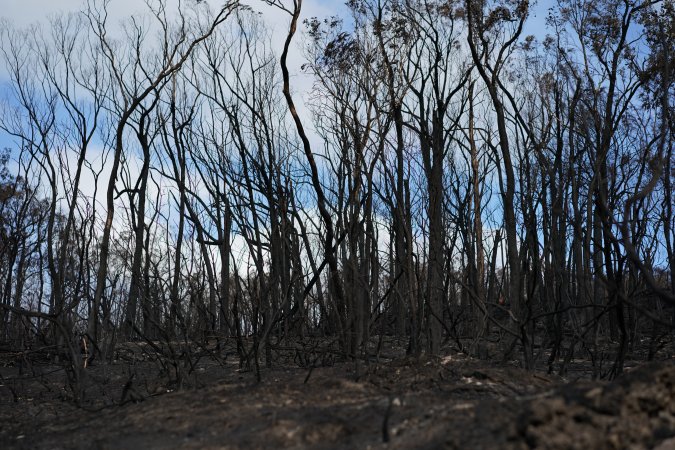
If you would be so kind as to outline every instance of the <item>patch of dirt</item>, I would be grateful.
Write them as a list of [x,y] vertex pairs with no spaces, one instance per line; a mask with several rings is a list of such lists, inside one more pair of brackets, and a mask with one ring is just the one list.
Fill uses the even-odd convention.
[[130,381],[108,366],[108,376],[124,382],[126,389],[137,389],[139,403],[129,401],[121,406],[101,404],[83,410],[59,399],[56,393],[39,397],[36,385],[30,397],[9,396],[8,386],[0,387],[0,447],[8,449],[81,449],[177,448],[196,449],[273,448],[453,448],[562,449],[675,448],[675,364],[670,362],[640,366],[611,383],[593,382],[566,384],[561,378],[497,366],[455,354],[440,358],[398,358],[382,363],[359,366],[349,362],[314,369],[280,368],[264,370],[262,382],[256,384],[253,372],[239,372],[236,366],[204,365],[197,369],[207,382],[195,384],[196,388],[167,393],[161,383],[138,376]]
[[531,448],[567,449],[572,448],[621,449],[653,448],[658,444],[675,436],[675,365],[650,364],[631,371],[612,383],[604,386],[590,384],[565,386],[549,398],[537,399],[528,403],[524,412],[519,416],[516,431],[510,438],[524,441]]

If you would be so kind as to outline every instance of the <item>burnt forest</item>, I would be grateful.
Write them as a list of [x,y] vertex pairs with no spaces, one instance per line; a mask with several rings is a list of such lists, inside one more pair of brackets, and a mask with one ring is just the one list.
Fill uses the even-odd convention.
[[25,0],[0,7],[0,447],[6,449],[241,449],[253,448],[426,449],[674,449],[675,439],[675,0],[278,0]]

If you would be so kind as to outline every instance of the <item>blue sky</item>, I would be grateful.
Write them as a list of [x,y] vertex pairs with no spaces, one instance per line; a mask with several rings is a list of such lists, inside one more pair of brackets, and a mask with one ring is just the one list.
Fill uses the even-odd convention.
[[[86,0],[0,0],[3,6],[0,16],[13,26],[21,28],[36,23],[45,23],[51,15],[78,11],[84,8]],[[288,16],[277,9],[266,4],[261,0],[255,0],[247,2],[260,11],[272,30],[273,36],[273,46],[276,51],[280,52],[288,21]],[[303,19],[313,17],[343,16],[349,13],[344,0],[305,0],[303,7]],[[531,6],[531,14],[524,31],[524,35],[534,35],[538,40],[542,40],[546,34],[545,23],[549,9],[556,4],[552,0],[541,0]],[[304,61],[300,47],[300,39],[296,39],[296,45],[289,56],[289,64],[295,78],[294,87],[298,96],[304,97],[310,89],[311,80],[301,74],[300,67]],[[109,7],[109,22],[115,24],[132,14],[146,10],[142,0],[111,0]],[[8,98],[7,78],[0,63],[0,101]],[[12,147],[12,141],[0,131],[0,148]],[[207,0],[214,9],[222,0]],[[300,110],[304,109],[304,100],[300,97],[298,103]],[[177,4],[179,0],[168,0],[169,4]]]

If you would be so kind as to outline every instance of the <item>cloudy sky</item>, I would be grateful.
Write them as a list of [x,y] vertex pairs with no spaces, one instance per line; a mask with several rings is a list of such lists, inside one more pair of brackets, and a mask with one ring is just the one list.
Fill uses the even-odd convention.
[[[36,23],[44,23],[54,14],[80,11],[84,9],[88,1],[94,4],[100,3],[104,0],[0,0],[0,19],[4,19],[14,27],[21,28]],[[302,38],[297,36],[289,56],[289,66],[292,76],[292,88],[295,93],[297,105],[302,115],[308,114],[305,105],[312,81],[309,77],[302,74],[300,68],[304,61],[301,48]],[[280,55],[287,29],[289,15],[274,7],[270,6],[262,0],[243,0],[253,8],[261,13],[272,32],[272,48]],[[301,20],[312,17],[348,16],[348,10],[344,0],[304,0]],[[134,14],[147,14],[148,9],[143,0],[108,0],[109,24],[114,25]],[[524,34],[533,34],[541,41],[545,35],[545,21],[548,11],[554,4],[554,0],[531,1],[531,12]],[[0,64],[0,99],[7,98],[5,69]],[[166,0],[169,5],[190,4],[195,0]],[[206,0],[215,11],[226,0]],[[8,146],[7,136],[0,134],[0,148]],[[286,3],[291,0],[279,0]],[[160,0],[149,0],[154,3]],[[0,28],[4,25],[0,20]]]
[[[52,14],[63,12],[77,11],[83,8],[87,0],[1,0],[0,16],[8,19],[17,26],[21,26],[44,20]],[[342,15],[346,14],[345,0],[305,0],[303,6],[303,18],[314,17],[325,17],[333,15]],[[540,0],[536,2],[531,2],[531,15],[526,32],[541,37],[546,16],[548,9],[557,3],[552,0]],[[145,10],[145,6],[141,0],[110,0],[109,7],[111,22]],[[288,17],[275,8],[265,4],[262,0],[248,0],[247,3],[261,12],[276,32],[283,33]],[[206,0],[214,9],[221,4],[223,0]],[[178,3],[179,0],[169,0],[169,3]],[[96,2],[103,0],[89,0]]]
[[[2,16],[7,17],[19,24],[27,24],[43,18],[53,13],[75,11],[81,9],[87,0],[2,0]],[[344,0],[306,0],[302,8],[309,16],[316,15],[335,14],[344,10]],[[144,10],[145,6],[143,0],[110,0],[109,9],[113,18],[120,18]],[[246,2],[257,9],[262,10],[274,9],[267,6],[262,0]],[[222,0],[206,0],[214,8],[221,4]],[[178,3],[178,0],[169,0],[169,3]],[[190,1],[183,0],[183,4]]]
[[[82,11],[86,6],[88,1],[94,4],[100,4],[104,0],[0,0],[0,18],[14,27],[23,28],[35,23],[44,23],[54,14]],[[309,113],[305,107],[312,82],[310,77],[302,74],[300,67],[304,62],[302,48],[302,36],[297,36],[289,56],[289,67],[292,77],[292,87],[300,113],[304,116]],[[242,0],[261,13],[272,32],[272,48],[280,55],[287,29],[289,15],[261,0]],[[301,20],[312,17],[347,16],[349,13],[344,0],[304,0]],[[109,24],[114,26],[133,14],[147,14],[148,10],[144,0],[108,0]],[[549,10],[554,4],[554,0],[531,1],[531,12],[524,34],[533,34],[541,41],[545,35],[545,20]],[[0,64],[0,101],[8,97],[7,80],[4,68]],[[0,132],[0,148],[12,146],[7,136]],[[226,0],[204,0],[215,10]],[[195,0],[166,0],[169,5],[188,4]],[[148,0],[154,4],[160,0]],[[287,3],[291,0],[279,0]],[[4,25],[0,20],[0,28]],[[311,120],[306,124],[311,126]]]
[[[34,23],[43,23],[53,14],[79,11],[85,8],[87,1],[98,4],[104,0],[0,0],[0,18],[7,19],[14,27],[24,27]],[[251,7],[260,12],[273,32],[273,47],[280,53],[286,32],[289,16],[278,9],[268,5],[262,0],[245,0]],[[313,17],[348,16],[348,10],[345,5],[345,0],[304,0],[301,19]],[[557,3],[552,0],[535,0],[531,2],[531,12],[524,34],[532,34],[542,41],[545,34],[545,20],[549,9]],[[131,15],[148,12],[143,0],[109,0],[109,23],[114,24]],[[289,67],[294,75],[299,77],[300,67],[304,61],[300,47],[301,40],[297,38],[289,56]],[[214,10],[223,4],[224,0],[206,0]],[[301,96],[310,87],[298,86],[297,79],[294,87]],[[189,3],[195,0],[167,0],[168,4]],[[2,68],[0,68],[0,83],[4,77]],[[285,3],[290,0],[280,0]],[[159,0],[150,0],[154,3]]]
[[[87,0],[0,0],[0,18],[5,18],[13,27],[21,28],[36,23],[44,23],[52,15],[83,10]],[[266,22],[272,30],[274,50],[280,53],[287,28],[289,16],[277,9],[266,4],[261,0],[249,0],[248,3],[262,14]],[[300,67],[303,62],[303,56],[300,49],[301,39],[297,39],[289,58],[289,65],[294,78],[293,85],[301,112],[304,108],[304,101],[311,87],[311,80],[300,73]],[[344,0],[304,0],[302,19],[313,17],[346,16],[348,12]],[[110,0],[109,8],[109,24],[115,24],[131,15],[148,12],[142,0]],[[525,34],[533,34],[539,39],[543,39],[545,32],[544,25],[548,10],[553,4],[553,0],[540,0],[532,10]],[[0,68],[0,97],[7,97],[5,80],[3,74],[3,68]],[[83,192],[92,192],[95,185],[94,180],[83,178]],[[241,259],[247,260],[244,242],[235,242],[233,247],[241,247]],[[11,146],[7,136],[0,134],[0,147]],[[207,0],[213,9],[217,8],[224,0]],[[104,189],[99,185],[97,200],[102,205]],[[105,170],[98,183],[107,183],[108,175]],[[169,5],[177,5],[179,0],[168,0]],[[92,2],[98,2],[103,0],[88,0]],[[188,3],[192,0],[183,0],[183,3]]]
[[[21,28],[37,23],[46,23],[49,17],[61,13],[76,12],[84,9],[88,1],[95,4],[102,3],[103,0],[0,0],[0,19],[5,19],[12,27]],[[289,15],[267,4],[262,0],[245,0],[251,7],[260,12],[272,32],[272,48],[280,55],[287,30]],[[304,0],[302,19],[313,17],[327,17],[335,15],[345,16],[348,12],[344,0]],[[108,0],[109,24],[113,26],[120,23],[131,15],[148,14],[148,9],[143,0]],[[289,67],[294,78],[293,83],[293,88],[300,97],[304,96],[309,90],[311,81],[306,77],[302,76],[300,68],[304,61],[301,49],[301,39],[296,37],[295,44],[289,55]],[[7,96],[4,91],[6,79],[4,68],[0,66],[0,97]],[[226,0],[206,0],[214,11]],[[189,4],[195,0],[167,0],[168,5]],[[153,5],[160,0],[149,0]],[[0,135],[0,144],[6,142]],[[0,27],[4,25],[0,21]]]
[[[37,22],[44,22],[52,15],[60,13],[74,12],[84,9],[87,0],[0,0],[0,16],[9,20],[14,26],[21,27]],[[288,21],[290,17],[276,8],[268,5],[262,0],[247,0],[248,4],[263,15],[267,24],[272,28],[274,34],[280,37],[273,40],[280,50]],[[346,14],[345,0],[305,0],[303,7],[303,18],[314,17],[325,17],[335,15],[342,15]],[[108,9],[110,14],[109,19],[111,24],[119,23],[123,19],[135,14],[148,13],[143,0],[111,0]],[[205,0],[215,10],[224,3],[224,0]],[[167,0],[168,5],[177,5],[180,1],[184,4],[192,3],[194,0]],[[297,71],[301,63],[299,55],[290,55]],[[103,2],[101,0],[88,0],[95,3]],[[153,4],[158,0],[151,0]]]

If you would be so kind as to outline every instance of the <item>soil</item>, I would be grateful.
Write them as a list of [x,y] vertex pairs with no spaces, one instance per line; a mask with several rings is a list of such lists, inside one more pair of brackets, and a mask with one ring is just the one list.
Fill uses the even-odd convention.
[[0,369],[0,449],[112,449],[157,448],[214,449],[257,448],[345,448],[554,449],[675,449],[675,360],[638,365],[612,382],[569,380],[538,371],[530,372],[508,365],[499,365],[450,352],[439,358],[409,358],[399,354],[366,363],[324,361],[325,367],[300,367],[290,359],[262,370],[259,383],[253,370],[240,370],[238,361],[201,359],[179,387],[157,361],[145,360],[132,350],[132,357],[121,358],[111,365],[93,365],[87,369],[89,381],[82,405],[75,406],[66,387],[65,373],[57,366],[31,364],[30,370],[8,361]]

